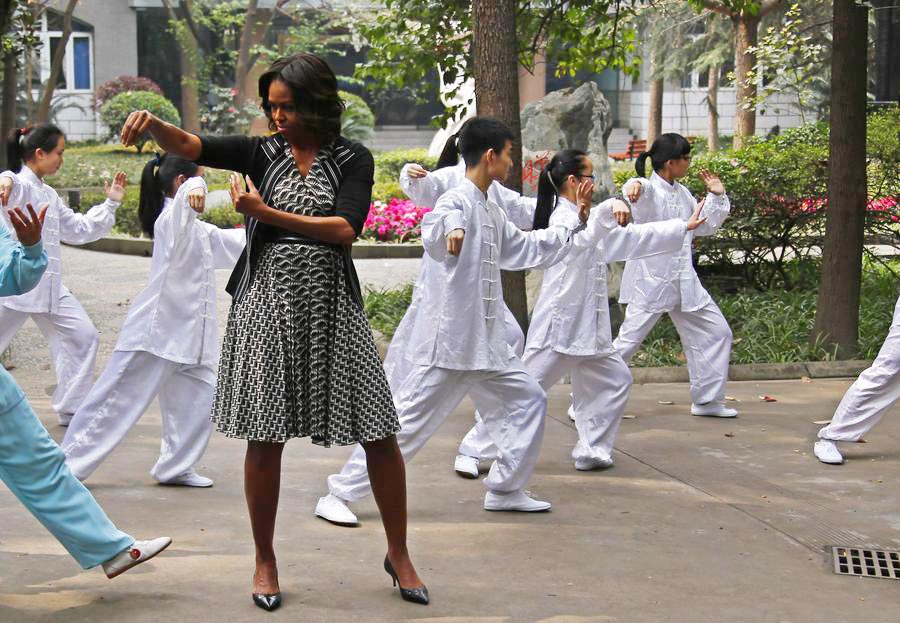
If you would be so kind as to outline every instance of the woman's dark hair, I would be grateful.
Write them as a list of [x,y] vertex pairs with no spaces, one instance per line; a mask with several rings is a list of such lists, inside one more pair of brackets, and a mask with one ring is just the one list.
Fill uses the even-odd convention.
[[583,150],[568,149],[556,153],[540,174],[538,184],[536,207],[533,225],[534,230],[544,229],[548,227],[550,217],[558,202],[560,189],[570,175],[580,175],[584,169],[587,155]]
[[336,76],[327,62],[318,56],[308,53],[299,53],[294,55],[277,59],[259,79],[258,88],[264,110],[269,120],[269,128],[274,131],[275,127],[271,117],[271,108],[268,101],[268,94],[271,83],[276,80],[283,82],[291,90],[293,101],[302,124],[318,138],[323,145],[332,143],[341,134],[341,117],[346,105],[339,96]]
[[55,149],[64,133],[58,127],[52,124],[46,123],[31,127],[17,128],[11,131],[7,139],[7,165],[10,170],[17,171],[22,167],[23,163],[32,159],[37,149],[49,152]]
[[687,139],[681,135],[676,133],[666,133],[659,136],[653,143],[649,151],[643,152],[637,158],[635,164],[636,171],[640,177],[646,177],[645,164],[648,157],[651,158],[652,166],[654,171],[660,171],[668,160],[677,160],[690,153],[691,146]]
[[513,135],[509,128],[497,119],[486,117],[474,117],[467,122],[459,134],[458,143],[459,152],[468,167],[477,165],[483,154],[492,149],[499,154],[505,148],[506,142],[514,139]]
[[174,196],[174,184],[177,177],[182,174],[187,178],[195,176],[199,168],[196,163],[179,157],[167,154],[161,155],[157,154],[155,158],[147,163],[143,169],[141,178],[138,216],[142,229],[149,237],[153,238],[155,223],[163,207],[164,196]]
[[448,138],[436,164],[435,170],[456,165],[460,159],[459,142],[459,138],[474,117],[467,120],[460,126],[459,130]]

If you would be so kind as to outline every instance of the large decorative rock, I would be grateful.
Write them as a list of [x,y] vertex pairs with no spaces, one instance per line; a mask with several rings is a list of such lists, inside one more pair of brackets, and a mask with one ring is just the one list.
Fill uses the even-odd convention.
[[523,184],[526,194],[536,195],[537,176],[555,152],[565,149],[579,149],[589,153],[593,164],[597,183],[597,199],[607,198],[614,190],[607,149],[607,140],[612,130],[613,119],[610,105],[597,84],[593,82],[587,82],[577,87],[572,87],[549,93],[541,100],[527,104],[521,114],[524,167]]

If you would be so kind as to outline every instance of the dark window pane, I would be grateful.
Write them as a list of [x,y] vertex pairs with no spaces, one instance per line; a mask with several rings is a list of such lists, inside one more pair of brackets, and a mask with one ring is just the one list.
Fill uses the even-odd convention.
[[708,69],[704,69],[699,72],[698,77],[698,86],[702,88],[707,88],[709,85],[709,73]]
[[[61,42],[61,37],[51,37],[49,40],[49,62],[51,67],[57,49]],[[60,71],[55,88],[65,89],[67,86],[65,72],[66,62],[64,55]]]

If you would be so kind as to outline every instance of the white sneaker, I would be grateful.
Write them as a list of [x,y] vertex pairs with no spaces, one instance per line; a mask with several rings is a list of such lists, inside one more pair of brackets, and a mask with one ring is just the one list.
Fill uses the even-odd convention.
[[726,406],[721,402],[714,401],[702,404],[693,403],[691,407],[691,413],[695,416],[701,416],[727,418],[733,418],[738,416],[737,410]]
[[488,511],[504,511],[537,512],[547,511],[551,509],[551,503],[534,499],[521,490],[510,493],[500,493],[489,491],[486,494],[484,502],[484,509]]
[[59,426],[64,427],[68,427],[74,415],[73,413],[58,413],[58,422]]
[[819,439],[814,445],[814,454],[822,463],[837,465],[843,464],[844,459],[837,446],[835,441],[826,439]]
[[214,483],[212,479],[199,475],[195,471],[191,470],[159,484],[173,486],[181,486],[203,488],[213,487]]
[[613,458],[591,457],[587,458],[580,458],[575,460],[575,469],[579,471],[590,471],[611,468],[613,465]]
[[315,515],[338,526],[354,526],[358,525],[358,518],[349,508],[344,501],[331,493],[319,499],[314,512]]
[[461,477],[469,479],[476,479],[479,475],[479,461],[477,458],[461,454],[456,457],[454,464],[454,471]]
[[168,537],[160,537],[146,541],[137,541],[111,559],[103,563],[102,566],[108,578],[112,579],[137,565],[147,561],[166,549],[172,543],[172,539]]

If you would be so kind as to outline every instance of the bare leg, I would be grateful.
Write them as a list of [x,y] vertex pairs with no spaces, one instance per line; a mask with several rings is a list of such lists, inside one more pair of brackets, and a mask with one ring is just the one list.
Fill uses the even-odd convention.
[[407,518],[406,505],[405,465],[395,435],[388,438],[363,444],[366,454],[368,471],[373,493],[381,515],[388,543],[388,557],[398,576],[401,585],[405,588],[415,588],[424,586],[409,557],[406,541]]
[[249,441],[245,461],[245,496],[247,501],[256,552],[255,571],[253,581],[253,593],[272,594],[279,592],[276,561],[273,545],[274,530],[279,496],[280,484],[281,460],[284,444]]

